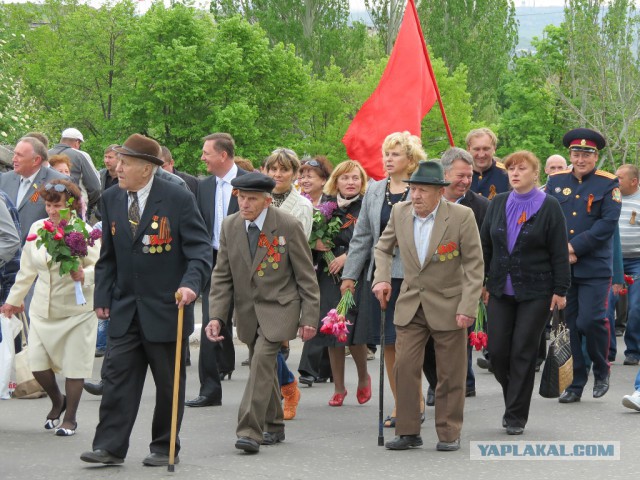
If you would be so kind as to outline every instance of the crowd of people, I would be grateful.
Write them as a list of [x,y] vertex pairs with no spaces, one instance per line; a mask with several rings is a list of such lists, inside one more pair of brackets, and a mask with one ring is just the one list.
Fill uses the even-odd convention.
[[[491,370],[502,389],[505,409],[500,423],[508,435],[523,435],[528,420],[536,373],[545,357],[552,311],[563,312],[570,334],[574,381],[558,397],[561,404],[580,402],[592,371],[594,399],[602,397],[609,390],[610,363],[616,359],[615,334],[624,332],[624,365],[640,364],[640,269],[640,195],[638,167],[625,163],[614,175],[595,167],[607,141],[598,132],[580,127],[564,135],[570,166],[562,155],[551,155],[543,165],[532,151],[516,151],[501,160],[496,157],[497,136],[486,127],[470,131],[466,138],[466,149],[451,147],[438,159],[428,160],[419,138],[407,132],[391,133],[380,147],[385,178],[373,181],[355,159],[332,164],[326,157],[301,158],[290,148],[277,148],[254,169],[252,162],[236,156],[233,136],[222,132],[204,136],[201,158],[208,175],[198,178],[177,170],[170,150],[138,133],[104,149],[104,168],[98,171],[82,147],[83,133],[70,127],[50,150],[46,136],[33,131],[14,145],[13,171],[0,174],[0,292],[4,316],[27,312],[30,325],[28,356],[32,373],[52,401],[43,426],[58,436],[74,436],[82,390],[102,397],[93,445],[79,457],[88,463],[121,464],[126,457],[147,371],[151,370],[157,393],[147,466],[168,465],[172,445],[179,463],[180,436],[171,444],[171,412],[174,382],[178,384],[177,431],[185,408],[221,406],[224,379],[230,379],[236,367],[234,334],[249,347],[249,378],[239,407],[236,448],[251,454],[285,440],[285,421],[296,417],[301,386],[330,380],[335,385],[327,405],[341,408],[352,385],[359,405],[372,400],[371,378],[366,364],[372,350],[380,348],[394,401],[383,426],[395,429],[396,437],[385,445],[392,451],[422,446],[420,431],[426,406],[434,406],[438,452],[459,450],[466,398],[477,395],[469,337],[485,329],[487,341],[477,366]],[[67,208],[86,221],[93,241],[74,269],[64,275],[37,237],[43,229],[64,229]],[[186,402],[186,366],[191,363],[187,339],[194,329],[194,305],[202,298],[202,321],[198,359],[199,392]],[[298,336],[304,343],[297,377],[287,364],[290,340]],[[339,318],[341,335],[327,326],[328,316],[347,296],[350,300]],[[623,406],[640,411],[640,371],[633,392],[622,399]],[[90,382],[94,357],[104,356],[99,383]],[[354,360],[358,378],[344,378],[348,355]],[[184,310],[183,342],[178,342],[178,311]],[[65,377],[64,393],[59,389],[55,374]],[[180,358],[179,378],[173,378],[177,354]],[[486,323],[476,320],[486,307]]]

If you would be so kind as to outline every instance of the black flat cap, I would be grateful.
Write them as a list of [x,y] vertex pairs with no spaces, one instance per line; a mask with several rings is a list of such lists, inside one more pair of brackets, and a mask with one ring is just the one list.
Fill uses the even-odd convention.
[[238,176],[231,181],[231,184],[234,189],[245,191],[254,191],[271,193],[276,184],[276,182],[271,177],[255,171],[246,174]]
[[602,134],[594,130],[585,128],[577,128],[579,129],[574,129],[566,133],[563,138],[563,145],[571,150],[585,151],[589,152],[600,151],[606,146],[606,141]]

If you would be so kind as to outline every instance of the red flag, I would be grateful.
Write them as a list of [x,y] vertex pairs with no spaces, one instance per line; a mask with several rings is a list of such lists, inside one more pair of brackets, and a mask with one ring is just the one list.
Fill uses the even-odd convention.
[[385,176],[382,158],[382,143],[388,134],[407,130],[414,135],[421,136],[421,121],[433,106],[437,98],[437,87],[432,79],[427,58],[428,54],[424,42],[415,6],[414,0],[409,0],[396,41],[387,65],[377,88],[357,113],[342,140],[350,158],[359,161],[369,176],[377,180],[381,179]]

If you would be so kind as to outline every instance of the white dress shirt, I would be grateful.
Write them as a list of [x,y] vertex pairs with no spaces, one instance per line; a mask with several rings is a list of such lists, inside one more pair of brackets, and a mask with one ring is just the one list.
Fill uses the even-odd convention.
[[421,265],[424,265],[425,259],[427,259],[427,251],[430,241],[432,231],[439,204],[436,207],[430,214],[423,218],[424,217],[417,216],[414,210],[414,240],[419,260]]
[[220,236],[221,225],[223,220],[227,215],[229,205],[233,188],[230,182],[237,176],[238,168],[234,163],[231,168],[223,178],[216,177],[216,190],[214,202],[215,213],[214,216],[214,223],[212,243],[213,248],[217,250],[219,249]]
[[[152,186],[154,175],[152,175],[148,183],[143,187],[137,191],[138,203],[139,207],[140,217],[141,218]],[[132,199],[131,195],[128,195],[128,209],[131,205]]]

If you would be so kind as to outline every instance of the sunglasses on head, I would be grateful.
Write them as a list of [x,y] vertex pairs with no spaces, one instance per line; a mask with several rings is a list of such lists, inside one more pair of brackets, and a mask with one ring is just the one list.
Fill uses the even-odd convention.
[[316,160],[310,160],[306,162],[305,161],[305,165],[309,165],[309,166],[318,168],[322,168],[322,165]]
[[65,185],[61,184],[55,184],[47,183],[45,186],[45,191],[49,191],[53,190],[59,193],[67,193],[70,197],[74,197],[75,198],[73,194],[67,189]]

